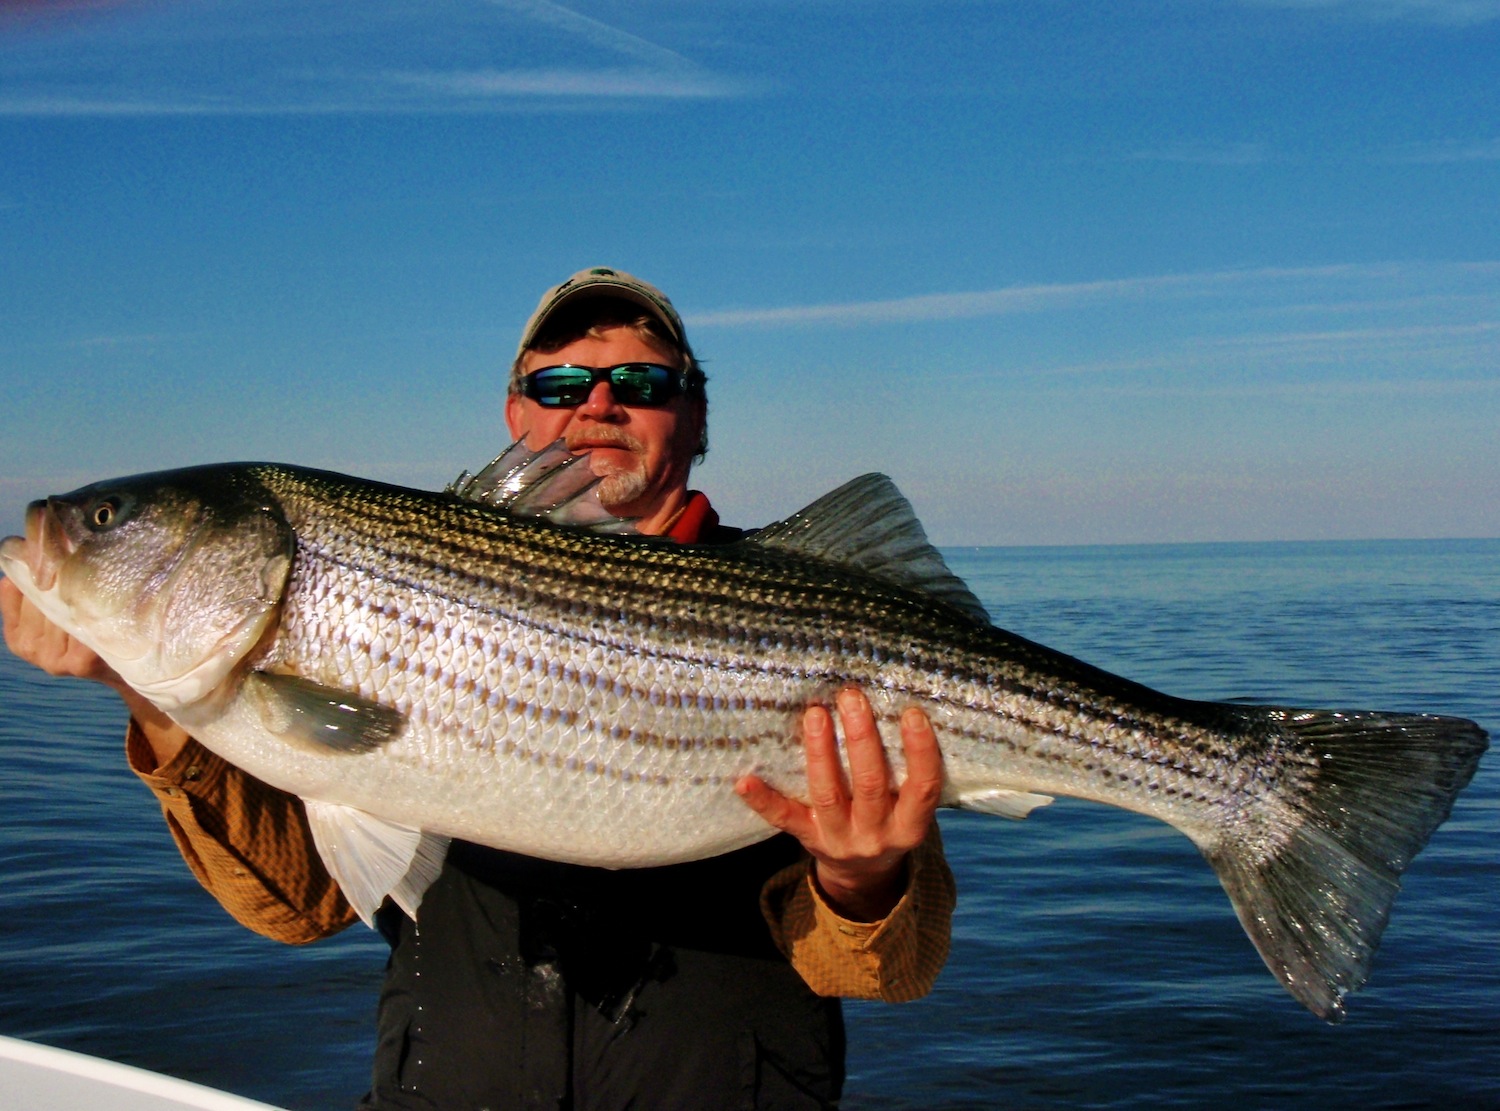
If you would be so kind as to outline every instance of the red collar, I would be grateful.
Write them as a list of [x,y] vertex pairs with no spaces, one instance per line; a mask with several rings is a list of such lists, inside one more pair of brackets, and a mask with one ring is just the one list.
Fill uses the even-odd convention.
[[687,503],[665,535],[678,543],[690,544],[698,542],[702,535],[718,525],[719,517],[703,493],[696,491],[689,491]]

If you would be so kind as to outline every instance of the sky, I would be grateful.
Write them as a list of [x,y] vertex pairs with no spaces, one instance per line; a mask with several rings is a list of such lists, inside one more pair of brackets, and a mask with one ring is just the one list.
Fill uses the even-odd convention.
[[505,375],[522,324],[544,289],[584,266],[612,265],[651,280],[672,296],[710,376],[711,452],[694,477],[732,524],[782,518],[855,474],[890,473],[940,546],[1500,536],[1500,0],[343,0],[0,0],[0,531],[17,532],[27,500],[121,474],[229,459],[272,459],[431,488],[499,452]]

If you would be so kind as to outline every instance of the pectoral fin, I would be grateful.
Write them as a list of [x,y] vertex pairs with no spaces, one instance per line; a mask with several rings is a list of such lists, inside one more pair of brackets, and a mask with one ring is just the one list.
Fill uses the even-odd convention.
[[367,925],[373,926],[373,915],[387,895],[414,920],[423,895],[441,870],[450,839],[392,823],[348,806],[305,799],[307,816],[319,854],[351,905]]
[[326,751],[361,754],[376,750],[394,739],[405,725],[405,717],[399,712],[349,692],[327,687],[300,677],[255,671],[246,681],[246,693],[258,701],[262,722],[268,730],[293,742]]

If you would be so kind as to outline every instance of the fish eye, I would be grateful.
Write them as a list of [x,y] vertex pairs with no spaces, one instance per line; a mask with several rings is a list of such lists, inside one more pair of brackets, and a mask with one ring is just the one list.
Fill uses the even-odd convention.
[[124,519],[123,504],[121,498],[114,496],[108,496],[98,500],[86,508],[84,518],[89,528],[96,532],[106,531],[118,524]]

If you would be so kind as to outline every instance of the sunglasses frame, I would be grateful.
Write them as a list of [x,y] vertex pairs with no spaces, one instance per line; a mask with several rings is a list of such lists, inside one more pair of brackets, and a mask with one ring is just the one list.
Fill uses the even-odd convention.
[[[522,376],[518,382],[521,395],[548,409],[573,408],[584,403],[600,381],[608,384],[618,404],[641,408],[660,408],[677,397],[687,394],[692,383],[692,372],[658,363],[637,360],[606,367],[594,367],[568,363],[541,367]],[[620,396],[621,384],[615,381],[615,373],[632,368],[645,368],[666,372],[668,376],[660,388],[665,392],[658,400],[646,401],[640,399],[630,400]],[[535,379],[540,375],[556,370],[587,371],[591,379],[581,398],[573,402],[545,399]],[[633,389],[629,383],[625,383],[627,390]]]

